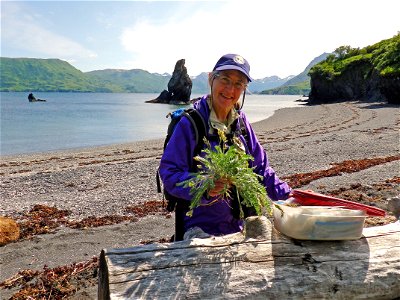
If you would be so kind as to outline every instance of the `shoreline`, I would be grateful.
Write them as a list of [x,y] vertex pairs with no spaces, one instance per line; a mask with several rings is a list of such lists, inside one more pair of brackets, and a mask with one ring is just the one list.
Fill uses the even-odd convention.
[[[387,199],[400,194],[400,165],[399,144],[400,114],[398,108],[375,103],[344,102],[311,106],[302,106],[279,109],[270,117],[252,124],[262,145],[266,148],[270,163],[280,177],[289,180],[307,172],[313,174],[326,171],[347,161],[353,162],[352,167],[360,165],[361,160],[395,157],[391,161],[348,171],[342,171],[337,174],[323,176],[299,187],[304,190],[311,189],[322,194],[333,193],[341,198],[358,199],[366,204],[373,205],[387,210]],[[70,220],[79,220],[91,216],[129,215],[125,209],[130,206],[139,205],[151,200],[163,200],[156,188],[155,173],[162,153],[163,139],[53,152],[42,154],[1,157],[1,200],[0,215],[17,216],[29,211],[36,203],[71,211]],[[146,240],[157,241],[171,236],[173,232],[173,217],[155,213],[135,221],[93,228],[75,229],[60,226],[51,234],[37,235],[30,239],[8,244],[1,247],[0,260],[2,267],[0,282],[24,269],[42,270],[44,265],[51,267],[68,265],[74,262],[85,261],[100,254],[101,249],[132,247]],[[89,295],[87,299],[96,299],[96,286],[78,292]],[[0,290],[4,297],[12,295],[12,291]],[[378,217],[377,224],[382,221]]]
[[[95,131],[91,131],[91,136],[97,139],[88,138],[84,139],[78,133],[74,144],[67,145],[61,142],[73,138],[68,134],[60,140],[57,133],[52,131],[49,133],[49,137],[56,142],[52,144],[47,139],[38,138],[37,145],[27,136],[27,140],[29,140],[29,144],[21,144],[20,141],[11,139],[8,143],[3,143],[0,153],[0,159],[9,157],[18,156],[36,155],[46,153],[48,154],[56,152],[60,152],[85,150],[93,148],[129,144],[139,142],[144,142],[161,139],[163,140],[167,132],[168,120],[159,120],[163,125],[155,126],[156,129],[153,130],[154,122],[141,120],[139,124],[135,121],[124,121],[123,126],[130,126],[129,134],[119,135],[117,131],[113,130],[105,132],[109,135],[108,140]],[[283,95],[289,99],[279,99],[273,106],[269,105],[264,106],[263,101],[257,98],[253,98],[255,101],[253,106],[250,101],[247,111],[247,116],[251,119],[257,120],[264,119],[271,115],[278,109],[282,107],[289,107],[301,105],[293,99],[298,97],[294,95]],[[163,119],[166,114],[178,108],[178,106],[169,106],[162,104],[162,108],[157,108],[153,117],[158,116]],[[137,131],[138,125],[139,125],[152,130]],[[115,140],[111,139],[115,135],[119,137]],[[14,127],[20,128],[15,123]],[[67,132],[69,128],[64,128]],[[75,129],[79,132],[79,128]],[[114,126],[110,125],[109,128]]]
[[[117,149],[134,148],[138,147],[140,148],[145,147],[150,144],[155,145],[163,144],[165,138],[163,137],[161,138],[150,139],[119,143],[106,144],[102,145],[86,146],[70,148],[28,153],[10,154],[2,155],[0,152],[0,160],[8,160],[29,159],[32,157],[50,157],[60,155],[68,155],[76,153],[86,153],[108,151],[113,149]],[[279,110],[290,109],[294,107],[286,107],[274,110],[273,114],[262,120],[259,120],[251,124],[263,122],[272,117]]]
[[[71,153],[86,152],[97,152],[112,149],[128,148],[141,147],[145,144],[159,144],[164,142],[165,137],[149,139],[127,142],[88,146],[77,147],[62,149],[51,150],[38,152],[21,153],[13,154],[8,154],[2,155],[0,152],[0,160],[4,159],[8,160],[13,159],[29,158],[31,156],[43,156],[62,155],[66,155]],[[251,123],[254,124],[268,120],[266,119],[272,118],[275,113],[280,110],[295,108],[291,106],[287,107],[279,108],[275,109],[272,114],[261,120]],[[294,102],[300,102],[297,107],[302,107],[306,104],[303,100],[299,99]],[[166,134],[167,128],[165,128],[165,136]]]
[[[281,178],[293,174],[328,168],[334,163],[338,163],[347,159],[361,159],[372,157],[394,155],[399,154],[399,146],[397,142],[399,137],[396,131],[400,128],[399,111],[389,106],[382,106],[369,103],[337,103],[314,106],[301,106],[277,109],[270,117],[252,124],[260,142],[266,149],[272,166]],[[8,190],[7,178],[18,178],[21,185],[25,180],[36,181],[39,187],[43,176],[49,174],[60,177],[59,182],[64,181],[63,177],[68,177],[70,185],[80,186],[79,182],[74,182],[73,176],[83,176],[86,182],[89,172],[105,173],[102,168],[109,169],[112,175],[116,167],[122,168],[121,172],[129,172],[130,165],[137,172],[131,176],[142,185],[148,184],[152,187],[143,189],[148,193],[143,193],[143,198],[149,195],[153,198],[160,199],[160,195],[151,191],[156,190],[154,180],[146,181],[140,178],[140,173],[145,178],[153,178],[157,168],[162,152],[164,138],[141,141],[92,147],[76,148],[42,153],[1,156],[1,167],[2,185]],[[7,209],[0,208],[1,215],[11,211],[15,211],[15,205],[8,200],[10,192],[1,198],[5,200],[5,206],[10,205]],[[31,191],[26,197],[30,203],[35,196],[37,188],[31,187]],[[47,203],[57,203],[54,199],[54,195],[44,197]],[[113,180],[109,183],[98,183],[105,188],[113,187]],[[383,138],[388,136],[385,131],[391,136],[385,148]],[[382,135],[378,144],[373,142],[372,137]],[[71,198],[65,191],[60,191],[60,196]],[[126,188],[123,192],[128,199]],[[118,191],[124,188],[118,185]],[[24,197],[15,197],[23,201]],[[140,197],[134,197],[137,201]]]
[[83,153],[87,153],[107,151],[113,149],[131,148],[138,147],[143,147],[149,144],[153,144],[157,145],[164,142],[164,138],[159,138],[157,139],[153,139],[136,141],[120,143],[104,144],[102,145],[86,146],[70,148],[53,150],[39,152],[25,153],[0,155],[0,160],[6,159],[4,160],[20,159],[34,157],[49,157],[57,155],[65,155]]

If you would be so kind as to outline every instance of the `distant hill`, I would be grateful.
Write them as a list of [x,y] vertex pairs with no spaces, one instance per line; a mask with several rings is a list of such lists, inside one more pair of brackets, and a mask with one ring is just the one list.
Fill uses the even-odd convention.
[[[286,82],[294,76],[290,76],[282,79],[277,76],[272,76],[270,77],[266,77],[262,79],[256,79],[251,82],[248,86],[248,90],[252,93],[257,93],[263,90],[272,88],[280,86]],[[192,93],[195,94],[200,94],[209,92],[208,77],[208,73],[204,72],[199,75],[195,77],[192,77],[192,84],[193,82]]]
[[284,83],[283,86],[287,86],[296,85],[296,84],[305,82],[310,80],[308,73],[313,66],[320,62],[325,60],[331,53],[324,53],[319,56],[313,59],[301,73]]
[[139,69],[126,70],[114,69],[108,69],[104,70],[100,70],[84,73],[92,78],[95,78],[99,80],[108,84],[112,84],[119,87],[123,92],[140,93],[159,93],[165,89],[166,89],[171,76],[166,74],[162,75],[157,73],[150,73],[146,71]]
[[331,53],[324,53],[319,56],[313,59],[301,73],[288,80],[280,86],[274,89],[266,90],[262,90],[261,94],[281,94],[291,95],[289,94],[298,95],[308,95],[311,89],[310,82],[310,78],[308,75],[308,73],[313,66],[320,62],[325,60]]
[[207,72],[203,72],[197,76],[191,78],[192,80],[192,94],[204,94],[209,92],[208,79],[208,74]]
[[266,77],[262,79],[258,79],[253,81],[249,84],[248,89],[253,93],[258,93],[262,91],[275,88],[283,85],[288,81],[295,77],[294,75],[285,78],[281,78],[277,76]]
[[121,91],[118,87],[111,84],[106,84],[91,77],[80,71],[64,61],[57,59],[43,59],[21,58],[12,58],[0,57],[0,70],[1,68],[0,80],[1,84],[0,91],[48,91],[67,92],[71,91],[86,92],[104,92]]
[[[249,84],[248,90],[254,94],[262,90],[261,94],[302,94],[309,95],[310,102],[325,102],[343,100],[385,100],[391,103],[400,103],[400,33],[391,38],[361,49],[348,46],[342,46],[336,49],[333,54],[324,53],[312,60],[302,72],[296,76],[281,79],[277,76],[273,76],[255,80]],[[166,88],[172,75],[152,73],[140,69],[126,70],[111,69],[94,71],[84,73],[62,60],[56,59],[12,58],[0,57],[0,91],[14,91],[89,92],[115,92],[160,93]],[[192,79],[193,84],[192,89],[192,94],[201,94],[209,92],[208,81],[208,73],[202,73]]]
[[0,91],[36,91],[59,92],[118,92],[122,93],[127,92],[157,93],[167,88],[167,84],[171,76],[169,75],[152,74],[146,71],[137,69],[131,70],[105,70],[88,72],[84,73],[74,67],[67,62],[59,59],[14,58],[0,57]]
[[[146,93],[160,93],[166,88],[172,75],[166,74],[150,73],[144,70],[138,69],[127,70],[115,69],[98,70],[89,72],[82,72],[65,61],[58,59],[14,58],[0,57],[0,64],[1,71],[0,78],[0,91],[32,91],[67,92],[95,92]],[[279,87],[295,77],[279,78],[278,75],[255,80],[249,84],[248,89],[251,93],[257,93],[264,90]],[[208,73],[204,72],[192,78],[192,94],[203,94],[209,92],[208,79]]]

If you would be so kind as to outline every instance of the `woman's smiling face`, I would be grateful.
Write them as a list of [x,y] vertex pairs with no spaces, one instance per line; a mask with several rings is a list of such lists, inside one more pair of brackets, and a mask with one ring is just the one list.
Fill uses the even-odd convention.
[[226,70],[215,73],[209,73],[209,83],[212,88],[212,101],[214,110],[219,118],[222,116],[226,117],[228,113],[234,106],[237,102],[243,91],[246,89],[248,81],[246,76],[241,72],[237,70]]

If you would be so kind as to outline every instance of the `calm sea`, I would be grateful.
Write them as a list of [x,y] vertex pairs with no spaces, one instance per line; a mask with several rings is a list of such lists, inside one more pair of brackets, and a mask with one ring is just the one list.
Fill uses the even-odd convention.
[[[1,101],[1,138],[0,155],[23,154],[113,144],[161,138],[165,137],[167,125],[169,121],[166,117],[167,113],[178,108],[178,106],[162,104],[150,104],[144,102],[155,98],[160,94],[145,94],[83,93],[34,93],[36,98],[48,100],[45,102],[28,102],[27,97],[28,93],[0,93]],[[247,95],[243,111],[244,110],[251,122],[262,120],[272,115],[274,111],[280,108],[297,106],[299,96]],[[192,95],[193,99],[201,95]]]

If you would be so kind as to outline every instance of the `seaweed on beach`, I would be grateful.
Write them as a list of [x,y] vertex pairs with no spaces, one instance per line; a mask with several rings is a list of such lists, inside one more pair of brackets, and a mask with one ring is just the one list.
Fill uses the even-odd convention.
[[[355,202],[378,207],[387,211],[387,205],[386,200],[391,197],[394,197],[400,194],[400,177],[396,177],[388,179],[384,182],[370,185],[354,184],[347,188],[340,188],[335,190],[331,190],[327,192],[329,195],[340,198]],[[396,221],[396,217],[389,210],[388,213],[385,217],[370,217],[365,220],[365,227],[375,226],[379,226],[392,223]]]
[[[151,214],[162,214],[168,217],[172,217],[163,208],[163,201],[151,200],[132,206],[128,206],[124,209],[128,215],[112,215],[96,217],[92,216],[79,220],[67,220],[72,211],[66,210],[61,210],[57,208],[39,204],[33,206],[31,210],[22,214],[16,221],[20,227],[20,239],[26,239],[39,234],[53,233],[59,226],[64,226],[76,229],[90,228],[121,223],[127,221],[132,222]],[[343,173],[351,173],[396,160],[400,160],[400,155],[377,158],[369,158],[357,160],[349,160],[333,164],[331,168],[324,170],[319,170],[312,172],[294,174],[283,178],[294,188],[298,188],[308,184],[315,180],[326,177],[337,176]],[[352,201],[356,201],[370,205],[376,203],[382,202],[382,199],[367,197],[365,193],[355,193],[356,187],[354,186],[349,190],[353,190],[352,194],[349,191],[347,196],[344,192],[332,191],[330,194]],[[385,183],[380,186],[375,187],[375,189],[385,189]],[[399,177],[393,179],[395,184],[400,182]],[[381,198],[386,196],[382,195]]]
[[94,257],[88,261],[76,263],[70,265],[51,268],[44,266],[43,271],[23,270],[5,281],[0,283],[0,288],[5,289],[18,288],[20,289],[14,294],[9,300],[31,299],[63,299],[76,293],[79,289],[88,287],[89,286],[95,286],[97,283],[98,257]]
[[18,273],[11,277],[0,283],[0,288],[6,289],[10,289],[14,287],[20,286],[24,286],[34,278],[37,277],[40,272],[35,270],[27,269],[25,270],[19,271]]
[[49,233],[54,231],[54,229],[62,225],[66,225],[68,222],[66,218],[71,212],[67,210],[60,210],[55,207],[51,207],[44,205],[37,204],[33,206],[33,207],[30,211],[25,213],[19,218],[18,223],[20,227],[20,238],[27,238],[31,237],[35,235]]
[[33,206],[33,208],[27,212],[24,213],[16,220],[20,228],[20,239],[27,239],[37,235],[51,233],[55,232],[58,227],[63,226],[75,229],[93,228],[103,226],[121,223],[126,221],[131,222],[136,222],[140,218],[153,214],[162,214],[169,218],[170,216],[163,208],[163,201],[150,200],[152,201],[146,201],[140,204],[132,206],[128,206],[124,209],[128,215],[111,215],[96,217],[98,216],[90,216],[81,220],[68,220],[67,216],[71,215],[71,211],[65,210],[61,210],[57,208],[39,204]]
[[313,181],[321,178],[328,177],[338,176],[342,173],[351,173],[358,172],[365,169],[378,165],[396,160],[400,160],[400,155],[393,155],[395,156],[390,156],[378,158],[370,158],[355,160],[348,160],[338,163],[334,163],[332,167],[328,169],[324,170],[320,170],[312,172],[303,173],[299,173],[284,177],[282,179],[287,181],[292,188],[298,188],[308,184]]
[[138,205],[130,206],[126,207],[125,210],[126,212],[131,213],[136,217],[140,218],[149,215],[153,214],[157,214],[157,213],[166,215],[168,214],[164,208],[163,205],[163,201],[152,200],[144,202]]
[[91,228],[103,226],[116,224],[121,223],[125,221],[130,221],[134,222],[138,219],[128,216],[112,215],[108,215],[110,216],[105,216],[99,217],[91,216],[83,219],[79,221],[69,221],[67,225],[68,227],[76,229]]

